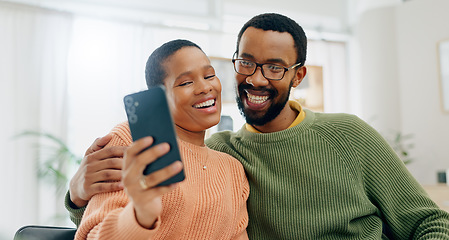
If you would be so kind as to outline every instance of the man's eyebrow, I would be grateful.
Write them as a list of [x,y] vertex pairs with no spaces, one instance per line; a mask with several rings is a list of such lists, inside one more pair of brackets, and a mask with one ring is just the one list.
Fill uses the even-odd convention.
[[[270,58],[272,59],[268,59],[263,62],[268,63],[275,63],[283,65],[287,65],[287,64],[283,59],[279,58]],[[242,53],[241,56],[242,58],[246,58],[250,60],[255,60],[254,56],[250,54],[246,53]]]
[[240,57],[244,58],[253,59],[254,59],[254,56],[250,54],[246,53],[242,53]]
[[274,58],[272,59],[267,59],[266,62],[272,63],[276,63],[286,65],[288,64],[282,59],[278,58]]

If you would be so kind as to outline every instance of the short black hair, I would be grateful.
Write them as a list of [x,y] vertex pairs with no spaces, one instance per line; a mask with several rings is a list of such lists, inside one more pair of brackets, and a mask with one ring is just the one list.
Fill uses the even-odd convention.
[[288,32],[293,38],[297,52],[297,56],[296,63],[301,62],[301,67],[305,64],[307,52],[307,38],[303,29],[298,23],[291,19],[283,15],[275,13],[265,13],[256,16],[247,21],[241,29],[238,35],[236,51],[237,55],[239,51],[239,45],[241,38],[243,34],[247,28],[252,27],[266,31],[270,30],[280,32]]
[[166,70],[163,65],[166,59],[182,48],[187,47],[195,47],[203,51],[198,45],[188,40],[181,39],[177,39],[165,43],[152,52],[147,61],[145,71],[145,75],[146,81],[148,88],[153,87],[157,85],[164,85],[164,80],[167,76]]

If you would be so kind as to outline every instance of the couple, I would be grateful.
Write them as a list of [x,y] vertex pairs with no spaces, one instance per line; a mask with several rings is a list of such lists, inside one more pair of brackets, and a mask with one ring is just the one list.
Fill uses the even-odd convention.
[[[188,44],[170,52],[163,51],[166,45],[160,46],[163,58],[158,64],[149,58],[146,75],[148,86],[153,73],[157,74],[166,87],[168,98],[172,100],[172,108],[187,176],[186,181],[175,185],[161,188],[152,187],[180,171],[182,167],[179,163],[144,178],[144,184],[140,184],[142,170],[145,165],[168,151],[167,145],[157,145],[140,154],[141,150],[151,145],[151,138],[137,141],[124,150],[132,141],[126,124],[118,125],[111,134],[94,142],[88,151],[79,170],[72,180],[66,202],[73,221],[77,224],[83,218],[77,234],[79,238],[103,236],[134,239],[155,237],[202,239],[354,239],[387,239],[382,231],[385,223],[395,239],[449,239],[449,214],[439,209],[430,199],[389,146],[375,130],[356,117],[348,114],[322,114],[303,109],[299,104],[288,100],[290,89],[299,85],[306,73],[305,63],[307,39],[301,27],[290,18],[277,14],[263,14],[254,17],[245,24],[238,35],[237,47],[233,60],[236,72],[238,105],[248,122],[237,132],[219,132],[205,141],[210,150],[204,146],[204,131],[219,122],[221,86],[207,58],[198,46]],[[206,192],[215,194],[214,201],[204,201]],[[124,152],[123,175],[121,158]],[[158,65],[162,71],[152,71]],[[202,171],[202,164],[207,164],[207,169]],[[217,174],[207,176],[212,169]],[[219,187],[207,189],[212,184]]]

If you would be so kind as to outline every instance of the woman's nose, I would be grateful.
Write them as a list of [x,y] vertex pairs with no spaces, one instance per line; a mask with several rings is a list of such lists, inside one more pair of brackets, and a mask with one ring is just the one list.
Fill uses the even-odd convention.
[[201,81],[198,81],[197,88],[197,92],[200,93],[207,93],[211,91],[212,91],[212,85],[210,81],[206,79],[202,79]]

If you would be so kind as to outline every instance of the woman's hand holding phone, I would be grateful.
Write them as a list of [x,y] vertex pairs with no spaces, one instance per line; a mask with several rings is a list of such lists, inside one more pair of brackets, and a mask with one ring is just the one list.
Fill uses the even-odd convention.
[[[171,146],[169,152],[147,166],[144,171],[146,175],[163,168],[176,161],[181,160],[181,156],[179,151],[175,129],[166,97],[165,91],[163,86],[157,86],[141,92],[130,94],[124,97],[124,104],[133,141],[136,141],[144,137],[151,136],[155,144],[163,143],[167,143]],[[169,185],[173,183],[182,181],[185,179],[184,172],[183,171],[158,185]],[[142,185],[146,185],[144,181]]]
[[162,211],[162,205],[161,196],[166,193],[174,189],[178,183],[171,184],[166,186],[156,186],[181,172],[183,168],[181,161],[176,161],[166,167],[151,173],[147,175],[143,175],[143,171],[147,165],[169,152],[170,145],[166,143],[157,144],[153,146],[153,137],[145,137],[134,142],[126,151],[124,155],[124,162],[122,179],[125,190],[134,206],[137,221],[142,227],[150,229],[154,227],[155,222]]

